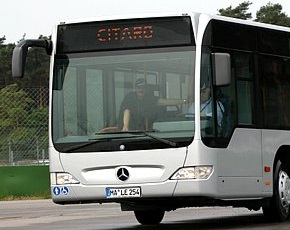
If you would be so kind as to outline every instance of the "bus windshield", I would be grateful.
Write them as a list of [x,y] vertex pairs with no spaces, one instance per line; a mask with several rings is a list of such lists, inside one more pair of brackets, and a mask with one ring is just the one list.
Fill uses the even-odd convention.
[[[82,151],[103,151],[114,142],[132,142],[132,149],[138,149],[149,148],[142,145],[138,147],[137,140],[143,143],[145,139],[152,143],[149,147],[154,148],[154,142],[161,148],[173,147],[159,140],[161,139],[176,143],[180,146],[189,145],[194,135],[194,114],[188,114],[188,100],[194,96],[193,83],[195,56],[195,47],[183,47],[103,52],[70,54],[66,55],[56,55],[55,60],[53,87],[53,140],[56,148],[60,151],[64,151],[78,143],[94,142],[93,147],[86,146]],[[131,111],[129,125],[125,127],[125,114],[127,110]],[[140,131],[152,134],[142,136]],[[104,139],[109,141],[97,142]]]

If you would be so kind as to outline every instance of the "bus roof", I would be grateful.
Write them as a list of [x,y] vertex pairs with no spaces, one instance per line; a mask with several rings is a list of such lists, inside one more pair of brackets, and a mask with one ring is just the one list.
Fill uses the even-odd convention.
[[288,32],[290,32],[290,28],[288,27],[281,26],[269,24],[247,20],[239,19],[228,17],[217,15],[211,15],[202,13],[198,13],[194,12],[193,13],[179,12],[172,13],[168,12],[164,12],[160,13],[155,13],[137,14],[125,15],[103,16],[83,19],[71,19],[66,21],[62,21],[57,25],[62,24],[67,24],[82,23],[94,21],[103,21],[116,20],[145,18],[156,17],[161,17],[182,16],[190,16],[193,18],[197,18],[200,20],[202,17],[205,20],[209,21],[213,19],[223,21],[240,24],[270,29],[283,31]]

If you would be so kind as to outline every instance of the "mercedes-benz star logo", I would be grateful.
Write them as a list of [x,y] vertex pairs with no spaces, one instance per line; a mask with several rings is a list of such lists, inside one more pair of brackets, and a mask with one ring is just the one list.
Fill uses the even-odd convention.
[[117,171],[117,178],[122,181],[126,181],[129,177],[129,173],[128,169],[127,169],[123,167],[121,169],[120,167]]

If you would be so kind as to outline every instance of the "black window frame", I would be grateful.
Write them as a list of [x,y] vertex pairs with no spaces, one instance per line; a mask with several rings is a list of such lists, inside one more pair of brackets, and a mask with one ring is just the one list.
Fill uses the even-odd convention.
[[[265,123],[265,109],[263,105],[263,94],[262,90],[263,76],[261,60],[263,56],[273,57],[278,57],[290,60],[290,29],[285,28],[284,32],[282,28],[273,28],[261,25],[254,26],[236,22],[232,22],[215,19],[212,19],[207,26],[203,39],[202,46],[207,48],[214,52],[218,52],[229,53],[233,57],[238,53],[251,55],[253,62],[252,66],[253,68],[253,92],[252,100],[253,124],[238,124],[238,107],[235,112],[235,123],[232,130],[233,133],[236,128],[255,128],[259,129],[263,128],[268,129],[285,129],[290,130],[290,127],[281,126],[270,126]],[[206,145],[213,147],[226,147],[231,138],[232,134],[226,138],[226,141],[219,141],[218,137],[213,140],[209,141],[204,140]],[[233,74],[233,78],[236,89],[235,95],[236,94],[235,102],[237,105],[237,86],[239,79]],[[265,45],[270,44],[270,48]],[[234,69],[233,60],[231,62]],[[213,95],[215,96],[215,89]]]

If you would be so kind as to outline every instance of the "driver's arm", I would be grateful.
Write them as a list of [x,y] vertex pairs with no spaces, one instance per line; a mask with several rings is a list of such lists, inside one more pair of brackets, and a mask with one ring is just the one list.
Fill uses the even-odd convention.
[[130,115],[130,111],[131,110],[128,109],[124,110],[123,115],[123,126],[122,131],[128,131],[129,129]]

